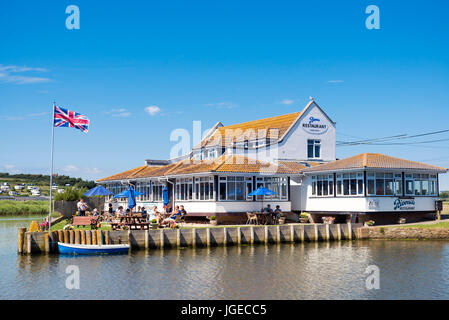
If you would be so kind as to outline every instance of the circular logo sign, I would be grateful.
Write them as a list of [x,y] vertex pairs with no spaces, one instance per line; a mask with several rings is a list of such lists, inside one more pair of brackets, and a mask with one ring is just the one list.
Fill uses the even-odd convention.
[[309,133],[314,134],[322,134],[328,131],[328,125],[323,123],[322,123],[320,118],[316,118],[312,116],[310,116],[310,117],[302,122],[302,126],[303,130]]

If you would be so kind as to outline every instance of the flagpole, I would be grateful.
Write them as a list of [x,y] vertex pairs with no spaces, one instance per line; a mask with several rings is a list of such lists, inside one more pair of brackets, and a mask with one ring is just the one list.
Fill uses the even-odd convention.
[[54,144],[54,123],[55,105],[55,101],[53,105],[52,116],[52,120],[51,127],[52,125],[51,145],[51,163],[50,182],[50,192],[49,215],[48,219],[49,227],[49,231],[51,231],[51,225],[52,205],[52,195],[53,175],[53,166],[54,160],[53,162]]

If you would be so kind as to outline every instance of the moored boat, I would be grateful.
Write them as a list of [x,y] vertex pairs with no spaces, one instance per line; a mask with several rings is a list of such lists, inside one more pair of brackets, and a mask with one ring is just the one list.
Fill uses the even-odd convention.
[[58,248],[60,254],[73,255],[79,254],[80,255],[86,255],[93,254],[91,255],[106,254],[119,254],[128,253],[130,246],[127,244],[98,245],[92,245],[70,244],[58,242]]

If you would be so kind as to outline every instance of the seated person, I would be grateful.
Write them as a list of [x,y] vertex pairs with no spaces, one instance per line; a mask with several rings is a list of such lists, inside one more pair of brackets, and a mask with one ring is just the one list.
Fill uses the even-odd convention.
[[115,214],[116,218],[119,218],[124,215],[123,206],[119,206],[118,209],[117,209]]
[[96,208],[94,208],[93,213],[92,211],[93,216],[98,216],[99,214],[98,209]]
[[260,212],[267,213],[273,213],[273,211],[270,204],[267,204],[267,207],[261,210],[263,211]]
[[112,216],[113,214],[113,207],[112,203],[109,203],[108,206],[108,214]]
[[279,205],[277,205],[275,211],[274,209],[274,213],[277,217],[278,218],[279,218],[282,212],[282,210],[281,210]]
[[146,212],[145,207],[141,207],[141,214],[142,218],[147,218],[147,210]]
[[171,228],[175,224],[175,220],[177,216],[182,216],[181,209],[180,211],[179,206],[175,206],[175,210],[173,212],[169,217],[164,219],[161,224],[163,224],[161,225],[168,224]]
[[148,221],[150,221],[150,222],[154,219],[156,219],[158,225],[162,217],[160,212],[157,210],[157,206],[154,206],[152,210],[148,216]]
[[185,215],[187,215],[187,213],[184,207],[184,205],[181,205],[180,208],[181,214],[183,218]]
[[129,208],[127,209],[126,210],[125,216],[126,215],[127,216],[131,216],[132,214],[131,210]]

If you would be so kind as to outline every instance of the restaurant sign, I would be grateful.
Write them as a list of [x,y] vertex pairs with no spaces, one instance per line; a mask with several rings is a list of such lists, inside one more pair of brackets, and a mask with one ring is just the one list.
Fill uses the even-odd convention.
[[399,199],[399,198],[394,201],[394,210],[414,210],[415,208],[415,200],[413,199]]
[[303,130],[309,133],[314,134],[322,134],[328,131],[328,125],[323,123],[322,123],[320,118],[316,118],[312,116],[311,116],[303,122],[302,125]]

